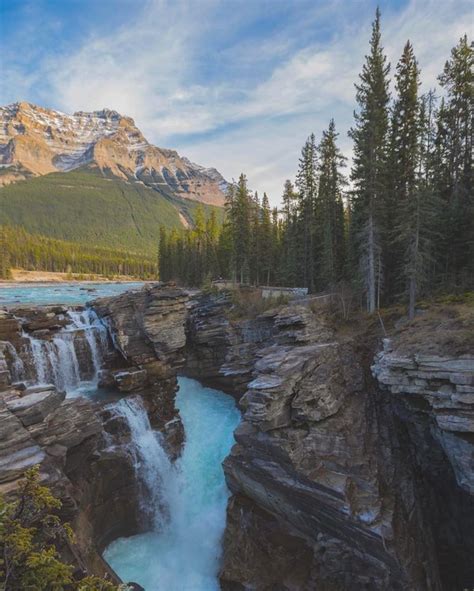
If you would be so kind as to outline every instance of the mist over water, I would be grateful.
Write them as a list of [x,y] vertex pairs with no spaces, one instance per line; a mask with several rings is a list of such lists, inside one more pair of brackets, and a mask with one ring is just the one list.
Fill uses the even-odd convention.
[[[145,511],[155,531],[114,541],[103,554],[105,558],[124,581],[136,581],[148,591],[219,591],[217,578],[221,551],[221,541],[225,523],[228,493],[221,464],[234,442],[233,432],[240,420],[240,414],[232,398],[218,391],[203,387],[198,381],[180,377],[177,404],[185,427],[186,439],[183,455],[172,466],[162,458],[160,439],[149,432],[149,422],[142,417],[137,406],[124,411],[130,416],[137,470],[141,472],[145,498],[154,505]],[[160,487],[158,495],[151,489]]]

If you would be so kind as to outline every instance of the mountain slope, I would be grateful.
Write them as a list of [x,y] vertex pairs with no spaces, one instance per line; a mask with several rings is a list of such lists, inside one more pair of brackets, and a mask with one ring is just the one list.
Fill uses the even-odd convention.
[[96,168],[105,173],[126,181],[139,180],[151,188],[171,193],[176,196],[209,204],[222,206],[227,183],[217,170],[204,168],[182,157],[175,151],[156,147],[147,141],[132,119],[109,109],[91,112],[79,112],[69,115],[24,102],[20,102],[0,108],[0,169],[0,186],[33,176],[39,176],[55,172],[66,172],[87,166]]
[[[24,227],[28,232],[63,240],[148,254],[156,254],[159,226],[163,225],[169,228],[183,228],[183,219],[191,223],[198,204],[195,200],[176,198],[171,192],[167,193],[151,189],[140,182],[127,182],[112,176],[105,176],[96,168],[90,169],[84,168],[64,173],[54,173],[14,183],[0,188],[0,224]],[[207,212],[213,209],[221,216],[223,209],[207,205],[202,205]]]

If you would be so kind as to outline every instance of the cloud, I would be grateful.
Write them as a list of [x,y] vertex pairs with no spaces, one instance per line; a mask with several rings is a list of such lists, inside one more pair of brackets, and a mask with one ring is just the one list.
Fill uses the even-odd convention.
[[[238,0],[189,2],[184,0],[148,0],[137,13],[112,31],[87,32],[80,43],[38,57],[31,49],[36,68],[28,70],[10,53],[6,70],[6,82],[20,94],[56,107],[68,112],[109,107],[133,117],[151,141],[165,147],[173,147],[201,164],[218,167],[227,178],[237,177],[242,170],[247,173],[251,186],[262,192],[266,189],[274,203],[278,202],[284,180],[295,175],[301,145],[312,131],[319,135],[333,116],[340,133],[340,146],[350,156],[351,144],[347,137],[355,104],[354,85],[367,51],[375,4],[356,2],[299,0],[295,3]],[[383,42],[393,69],[407,38],[411,38],[422,70],[423,90],[434,85],[451,48],[465,31],[471,8],[469,0],[411,0],[403,6],[386,1],[382,16]],[[28,45],[34,48],[34,34]]]

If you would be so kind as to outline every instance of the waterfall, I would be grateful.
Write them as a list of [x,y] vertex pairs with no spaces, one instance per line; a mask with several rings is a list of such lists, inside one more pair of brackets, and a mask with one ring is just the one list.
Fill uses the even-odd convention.
[[[103,325],[95,312],[91,308],[81,311],[69,310],[67,314],[71,322],[54,335],[53,339],[42,339],[31,335],[23,334],[29,341],[32,361],[34,366],[36,383],[41,385],[51,383],[55,385],[59,390],[69,392],[80,387],[82,383],[97,384],[98,380],[98,374],[102,365],[103,356],[108,346],[107,328]],[[87,367],[82,367],[78,355],[78,345],[82,337],[87,345],[86,349],[90,358],[90,365],[92,369],[92,376]]]
[[67,313],[71,319],[74,330],[83,330],[87,341],[91,357],[94,373],[93,381],[97,381],[98,373],[101,369],[103,354],[106,350],[108,345],[108,332],[106,327],[100,320],[94,310],[88,308],[83,311],[75,311],[71,310]]
[[46,342],[36,338],[28,336],[29,341],[31,350],[32,358],[36,374],[36,380],[38,384],[45,384],[47,381],[48,369],[47,364],[48,358],[46,355]]
[[143,405],[141,397],[134,398],[124,398],[114,405],[113,409],[116,415],[123,417],[127,422],[131,435],[129,450],[132,456],[137,479],[141,490],[139,495],[140,509],[145,523],[152,526],[154,530],[161,530],[169,517],[169,507],[167,502],[172,497],[175,483],[175,473],[174,468],[162,444],[162,437],[161,433],[152,429],[146,410]]
[[151,591],[219,591],[218,575],[222,535],[224,531],[228,493],[221,464],[234,442],[233,432],[241,417],[233,399],[220,392],[202,386],[194,380],[180,377],[177,404],[185,428],[186,440],[182,456],[172,465],[161,446],[161,436],[152,430],[140,399],[123,399],[115,405],[116,412],[127,420],[131,434],[130,448],[142,491],[140,506],[144,511],[150,532],[116,540],[105,550],[104,557],[124,581],[134,581]]
[[10,368],[12,380],[14,382],[18,382],[25,378],[25,368],[22,360],[14,347],[10,342],[6,342],[6,348],[9,355],[11,359],[11,364]]

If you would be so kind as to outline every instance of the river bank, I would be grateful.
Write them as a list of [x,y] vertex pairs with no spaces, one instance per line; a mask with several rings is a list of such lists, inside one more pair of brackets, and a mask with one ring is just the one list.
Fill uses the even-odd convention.
[[5,286],[14,286],[19,283],[43,284],[77,282],[86,282],[91,281],[99,283],[132,282],[136,282],[138,278],[126,275],[120,275],[111,277],[107,277],[102,275],[74,273],[69,273],[42,271],[33,271],[21,269],[11,269],[12,278],[7,280],[0,280],[0,287]]

